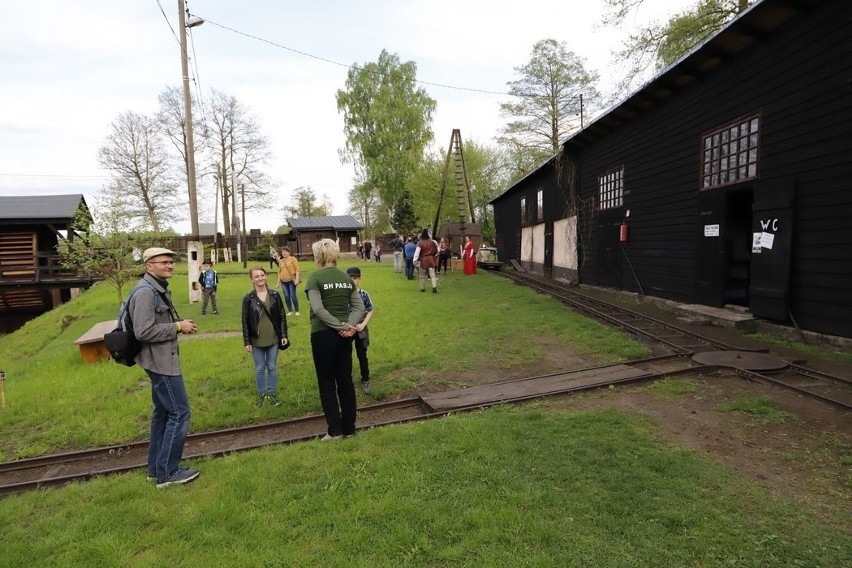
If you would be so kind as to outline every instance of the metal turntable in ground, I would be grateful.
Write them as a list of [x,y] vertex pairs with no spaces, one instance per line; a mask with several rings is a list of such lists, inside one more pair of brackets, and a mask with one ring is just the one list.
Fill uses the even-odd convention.
[[696,354],[692,357],[693,361],[704,365],[713,366],[731,367],[744,370],[753,371],[767,371],[780,370],[787,367],[788,363],[780,358],[763,353],[740,351],[709,351]]

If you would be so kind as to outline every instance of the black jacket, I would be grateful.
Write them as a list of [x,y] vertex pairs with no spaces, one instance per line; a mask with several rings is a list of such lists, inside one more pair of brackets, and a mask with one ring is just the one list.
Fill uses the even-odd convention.
[[[258,336],[258,323],[264,311],[264,305],[253,290],[244,296],[242,310],[242,330],[244,345],[251,345],[251,338]],[[267,291],[270,301],[270,316],[280,344],[281,339],[288,338],[287,325],[283,302],[278,292],[270,287]]]

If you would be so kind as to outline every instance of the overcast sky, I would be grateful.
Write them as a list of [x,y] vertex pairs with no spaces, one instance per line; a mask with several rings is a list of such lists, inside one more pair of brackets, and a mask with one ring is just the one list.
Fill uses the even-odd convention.
[[[340,163],[338,151],[343,145],[343,120],[336,107],[335,92],[344,87],[349,64],[374,62],[383,48],[417,64],[417,79],[437,104],[433,125],[435,148],[447,146],[453,128],[461,129],[462,139],[490,144],[504,122],[498,104],[510,97],[477,91],[506,92],[506,83],[515,78],[514,68],[528,62],[534,43],[549,37],[564,42],[602,77],[603,92],[619,77],[612,53],[631,30],[602,28],[603,0],[566,1],[542,0],[317,0],[309,1],[261,0],[189,0],[188,10],[208,22],[191,30],[189,47],[193,92],[201,95],[202,105],[211,88],[236,97],[254,115],[270,142],[273,159],[268,172],[282,189],[263,212],[248,212],[248,227],[271,230],[283,223],[282,208],[289,202],[292,189],[305,185],[334,201],[336,214],[345,214],[353,167]],[[91,207],[109,175],[97,164],[97,151],[109,134],[111,123],[121,112],[156,113],[159,95],[166,86],[181,86],[180,53],[177,37],[177,0],[47,0],[27,1],[3,0],[0,9],[0,195],[83,193]],[[673,14],[695,0],[646,0],[627,25],[635,26]],[[199,181],[200,222],[213,222],[211,182]],[[189,231],[189,221],[177,224],[177,231]]]

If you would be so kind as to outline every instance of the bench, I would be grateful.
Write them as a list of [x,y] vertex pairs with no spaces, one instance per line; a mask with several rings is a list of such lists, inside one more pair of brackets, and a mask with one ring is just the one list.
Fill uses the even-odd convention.
[[99,322],[94,325],[84,334],[77,339],[74,343],[79,346],[81,356],[84,362],[91,363],[111,358],[110,352],[107,349],[104,342],[104,335],[112,331],[116,326],[116,320],[109,320],[111,321]]

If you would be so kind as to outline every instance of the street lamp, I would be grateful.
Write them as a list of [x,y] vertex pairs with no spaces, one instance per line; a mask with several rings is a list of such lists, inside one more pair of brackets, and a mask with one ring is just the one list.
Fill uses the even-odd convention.
[[184,97],[186,151],[189,205],[192,239],[197,240],[200,234],[198,221],[194,151],[193,124],[192,120],[187,51],[186,29],[200,25],[205,22],[202,18],[195,16],[186,19],[185,0],[178,0],[179,16],[179,27],[181,54],[181,61]]

